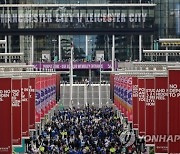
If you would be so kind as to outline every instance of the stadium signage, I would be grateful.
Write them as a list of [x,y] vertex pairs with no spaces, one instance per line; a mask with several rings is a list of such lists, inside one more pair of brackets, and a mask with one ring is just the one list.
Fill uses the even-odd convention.
[[100,22],[105,23],[109,22],[114,23],[122,23],[129,22],[131,23],[136,22],[134,23],[146,22],[147,13],[128,13],[130,14],[122,13],[58,13],[57,11],[57,13],[53,15],[52,13],[47,13],[41,14],[43,13],[32,14],[28,13],[22,14],[21,13],[17,14],[0,14],[0,23],[65,23],[69,22],[82,23],[98,23]]
[[[58,63],[43,63],[39,64],[41,63],[36,63],[34,64],[35,68],[39,68],[38,69],[41,67],[43,69],[54,69],[52,68],[63,70],[69,70],[70,68],[70,64],[66,62],[65,63],[61,63],[62,62]],[[74,62],[73,65],[73,69],[79,69],[77,70],[88,69],[100,69],[100,62]],[[104,71],[105,70],[111,69],[111,61],[104,61],[106,62],[102,62],[101,67]],[[115,68],[117,68],[117,64],[116,63]]]

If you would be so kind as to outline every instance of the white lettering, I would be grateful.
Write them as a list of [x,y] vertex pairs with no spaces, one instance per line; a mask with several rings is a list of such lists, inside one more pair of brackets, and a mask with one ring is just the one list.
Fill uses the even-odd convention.
[[13,89],[12,92],[12,98],[11,96],[12,100],[12,107],[20,107],[21,99],[20,94],[20,90],[18,89]]
[[134,15],[135,14],[131,13],[129,15],[129,20],[130,22],[134,22]]
[[176,89],[177,88],[177,84],[171,84],[169,85],[170,89]]
[[[54,21],[58,23],[61,22],[71,22],[78,21],[79,23],[84,22],[91,22],[89,23],[98,22],[119,22],[117,23],[123,22],[121,23],[126,22],[126,18],[128,17],[128,21],[131,22],[144,22],[146,21],[147,13],[128,13],[130,14],[124,13],[81,13],[61,13],[56,12],[54,15],[50,13],[35,13],[31,14],[29,13],[25,13],[19,12],[18,14],[12,13],[14,14],[10,14],[4,13],[6,14],[0,14],[0,22],[3,23],[19,23],[17,22],[24,23],[35,23],[39,22],[44,23],[51,23]],[[56,19],[54,20],[53,21],[53,16]]]
[[145,22],[146,20],[147,13],[142,13],[142,21]]
[[125,13],[121,13],[121,22],[126,22],[126,17]]

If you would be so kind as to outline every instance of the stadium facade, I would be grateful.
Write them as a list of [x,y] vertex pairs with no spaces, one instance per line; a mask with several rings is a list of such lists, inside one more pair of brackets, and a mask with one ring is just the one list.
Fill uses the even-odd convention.
[[[139,41],[140,35],[142,40],[142,49],[166,48],[157,44],[159,44],[157,40],[160,38],[178,38],[180,35],[180,0],[108,0],[37,0],[2,0],[0,6],[0,40],[5,39],[7,43],[7,48],[5,51],[3,44],[1,47],[1,52],[24,52],[24,58],[20,59],[26,63],[33,64],[31,63],[42,61],[47,62],[65,60],[69,60],[72,43],[73,42],[74,49],[74,59],[82,61],[83,60],[94,61],[98,60],[98,56],[103,56],[105,61],[111,61],[112,45],[112,35],[115,35],[115,59],[122,61],[134,61],[139,59]],[[168,47],[171,49],[175,49],[179,48],[177,45]],[[147,60],[146,56],[142,56],[142,60]],[[5,61],[5,59],[1,58],[1,62]],[[172,58],[172,60],[177,60],[176,58]]]

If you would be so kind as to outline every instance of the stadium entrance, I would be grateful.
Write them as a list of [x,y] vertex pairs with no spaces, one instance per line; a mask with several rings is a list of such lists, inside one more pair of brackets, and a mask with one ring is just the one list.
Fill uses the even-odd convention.
[[[147,3],[137,4],[133,3],[133,4],[58,4],[9,4],[0,6],[0,25],[1,39],[5,40],[5,45],[0,49],[1,53],[5,52],[9,53],[14,52],[24,53],[24,57],[21,58],[21,61],[29,64],[38,64],[43,63],[46,68],[50,64],[55,67],[56,70],[63,70],[62,65],[68,63],[72,44],[74,45],[73,58],[78,67],[80,62],[87,62],[96,63],[101,59],[110,63],[111,65],[112,55],[114,52],[116,61],[127,61],[144,60],[139,47],[140,41],[144,48],[150,48],[153,46],[153,42],[157,28],[155,24],[155,12],[154,14],[155,4]],[[94,78],[100,73],[95,70],[89,73],[89,69],[83,69],[86,73],[79,72],[76,74],[81,74],[87,77],[90,73]],[[2,57],[0,62],[9,62],[6,58]]]

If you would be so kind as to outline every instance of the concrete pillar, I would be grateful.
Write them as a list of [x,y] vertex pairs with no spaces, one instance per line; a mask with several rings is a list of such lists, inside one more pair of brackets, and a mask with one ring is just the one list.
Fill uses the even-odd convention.
[[59,61],[62,60],[61,49],[61,36],[59,34],[59,40],[58,38],[59,42],[58,45],[59,45],[58,49],[59,57]]
[[87,100],[87,84],[85,82],[84,89],[84,107],[86,107],[88,105]]
[[71,50],[71,55],[70,68],[70,100],[69,107],[72,108],[73,100],[72,99],[73,85],[73,52],[74,48],[72,45]]
[[142,60],[142,35],[139,35],[139,62],[143,61]]
[[86,58],[87,60],[88,54],[88,35],[86,35],[86,39],[85,40],[86,44],[85,48],[86,46],[85,52]]
[[[7,41],[7,36],[5,36],[5,53],[7,53],[7,47],[8,47],[7,43],[8,39]],[[5,56],[5,63],[7,63],[7,56]]]
[[31,56],[30,65],[32,65],[34,61],[34,36],[32,34],[31,39]]
[[[166,53],[166,62],[168,62],[168,53]],[[168,50],[168,47],[166,47],[166,50]]]
[[92,81],[92,76],[91,69],[89,69],[89,81]]
[[112,38],[112,71],[114,71],[114,67],[115,55],[115,35],[113,35]]

